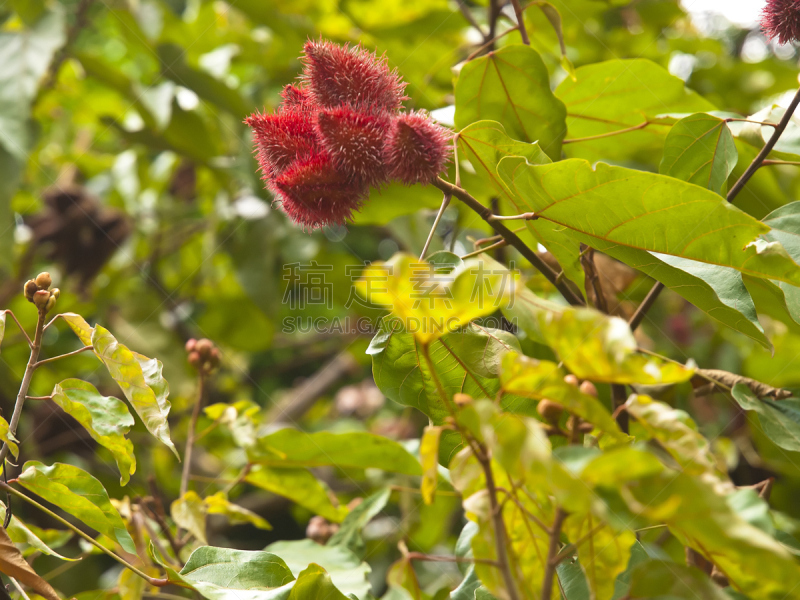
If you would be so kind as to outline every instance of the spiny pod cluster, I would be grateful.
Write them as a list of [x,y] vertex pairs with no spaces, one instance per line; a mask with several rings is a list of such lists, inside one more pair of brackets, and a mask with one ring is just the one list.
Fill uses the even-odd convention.
[[780,44],[785,44],[793,41],[800,40],[800,2],[797,0],[768,0],[762,12],[762,17],[761,21],[762,29],[769,39],[777,38]]
[[193,338],[187,341],[185,345],[186,352],[188,353],[188,363],[202,374],[206,375],[214,371],[220,365],[220,353],[218,349],[211,340],[204,338],[197,340]]
[[24,294],[27,300],[35,305],[41,311],[45,313],[49,312],[55,305],[60,293],[58,288],[49,289],[52,284],[52,278],[48,272],[42,272],[34,279],[28,280],[24,286]]
[[345,223],[367,198],[370,186],[379,186],[396,179],[406,184],[429,183],[443,171],[450,156],[451,133],[420,111],[402,112],[405,84],[397,73],[389,69],[385,59],[356,46],[340,45],[321,40],[307,42],[304,48],[304,70],[297,85],[288,85],[282,92],[282,102],[275,114],[254,113],[244,121],[253,129],[257,157],[266,187],[275,194],[284,212],[295,222],[309,229]]

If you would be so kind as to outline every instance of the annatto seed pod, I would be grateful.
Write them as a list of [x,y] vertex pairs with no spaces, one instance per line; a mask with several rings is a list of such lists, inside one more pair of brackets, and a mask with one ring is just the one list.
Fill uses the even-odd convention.
[[28,301],[33,302],[34,294],[39,290],[38,286],[34,280],[28,280],[24,286],[24,294]]
[[436,123],[424,112],[411,112],[398,114],[390,127],[384,150],[384,159],[389,169],[389,176],[408,185],[419,183],[428,184],[444,171],[452,152],[452,133]]
[[194,351],[196,346],[197,340],[193,338],[191,338],[186,342],[185,347],[186,352],[189,353]]
[[45,290],[37,290],[33,296],[33,302],[37,307],[41,309],[45,309],[49,300],[51,296],[49,291]]
[[543,419],[545,421],[552,424],[557,424],[563,412],[563,407],[559,404],[550,400],[545,399],[540,401],[537,407],[537,411]]
[[42,272],[36,277],[35,281],[39,288],[45,290],[49,289],[49,288],[52,283],[52,279],[49,272]]
[[586,380],[581,383],[579,388],[582,393],[595,397],[599,396],[595,385],[590,381]]

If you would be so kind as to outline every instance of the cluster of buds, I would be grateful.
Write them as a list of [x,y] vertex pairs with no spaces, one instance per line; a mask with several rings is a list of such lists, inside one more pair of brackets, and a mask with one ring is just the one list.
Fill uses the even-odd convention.
[[57,288],[50,289],[52,282],[52,278],[48,272],[42,272],[34,279],[28,280],[24,286],[24,294],[28,301],[32,303],[41,311],[45,313],[49,312],[55,305],[61,291]]
[[187,341],[185,345],[186,352],[188,353],[188,361],[199,373],[206,375],[215,370],[220,365],[220,352],[213,342],[205,338],[198,340],[192,338]]
[[338,524],[330,522],[323,517],[317,515],[312,517],[307,526],[306,533],[306,537],[321,545],[325,545],[332,536],[338,532],[339,528]]
[[[549,425],[548,433],[551,435],[567,435],[560,427],[561,418],[564,412],[564,407],[560,404],[554,401],[547,399],[543,399],[538,404],[536,408],[543,421]],[[599,395],[593,382],[586,380],[581,383],[575,375],[570,374],[564,377],[565,382],[571,385],[578,387],[581,393],[595,397]],[[574,434],[581,432],[585,433],[591,431],[594,427],[589,423],[584,423],[581,419],[574,415],[570,415],[567,419],[566,427],[568,431]]]
[[385,59],[358,46],[343,46],[320,40],[307,42],[304,48],[304,71],[297,85],[288,85],[282,92],[282,102],[275,114],[254,113],[244,121],[253,129],[257,157],[266,187],[275,195],[283,210],[293,221],[308,229],[344,223],[368,196],[370,186],[379,186],[393,179],[407,184],[430,183],[443,171],[451,153],[451,132],[435,123],[426,113],[420,111],[402,112],[405,86],[397,72],[389,69]]

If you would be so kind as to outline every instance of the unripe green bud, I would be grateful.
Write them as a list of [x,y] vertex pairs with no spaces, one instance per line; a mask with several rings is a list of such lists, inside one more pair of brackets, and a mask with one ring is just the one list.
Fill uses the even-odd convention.
[[46,312],[48,312],[55,306],[57,299],[56,295],[51,295],[48,300],[45,309]]
[[53,288],[51,291],[51,295],[58,299],[60,295],[60,289],[58,288]]
[[50,292],[46,290],[37,290],[33,296],[33,303],[40,309],[45,309],[50,298]]
[[35,282],[41,289],[48,289],[52,283],[52,279],[49,272],[42,272],[36,277]]

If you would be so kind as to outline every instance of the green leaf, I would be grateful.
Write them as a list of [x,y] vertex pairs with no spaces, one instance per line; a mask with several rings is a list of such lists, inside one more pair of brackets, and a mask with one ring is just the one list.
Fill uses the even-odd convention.
[[423,469],[423,475],[421,483],[421,492],[424,503],[429,505],[434,502],[439,475],[438,469],[439,445],[442,432],[442,428],[438,426],[427,426],[424,431],[420,443],[420,458]]
[[208,544],[206,536],[206,518],[207,508],[204,502],[196,492],[189,490],[181,497],[172,502],[170,509],[171,517],[179,527],[185,529],[200,542],[205,545]]
[[[530,164],[546,164],[553,161],[541,150],[538,143],[526,143],[511,139],[506,134],[502,124],[492,121],[480,121],[467,126],[458,134],[457,138],[462,155],[469,160],[479,174],[488,180],[499,198],[504,199],[516,215],[525,211],[524,206],[520,204],[499,176],[497,172],[497,166],[502,158],[509,156],[525,157]],[[548,221],[540,219],[535,221],[527,220],[525,224],[536,240],[555,256],[564,270],[565,274],[585,295],[585,278],[580,262],[578,241],[562,234],[561,228]]]
[[355,286],[359,293],[371,303],[387,307],[400,321],[406,331],[413,333],[416,339],[426,345],[445,334],[450,333],[480,317],[490,314],[509,302],[515,292],[515,275],[505,268],[490,268],[482,259],[465,261],[452,270],[444,271],[437,269],[435,265],[407,254],[399,253],[385,263],[374,263],[365,269]]
[[347,513],[347,509],[343,507],[334,507],[328,495],[327,489],[308,471],[302,468],[290,468],[270,467],[263,465],[255,465],[246,476],[245,481],[257,487],[285,497],[315,513],[333,522],[341,522]]
[[770,351],[772,346],[758,320],[753,300],[743,282],[743,274],[732,268],[717,266],[663,254],[657,254],[598,240],[597,249],[656,279],[716,320],[752,339]]
[[168,391],[165,380],[161,376],[161,363],[155,359],[148,359],[132,352],[125,346],[119,343],[109,331],[98,324],[93,330],[91,336],[91,343],[97,356],[103,361],[112,377],[119,385],[126,397],[139,415],[148,430],[179,457],[169,435],[169,425],[167,421],[170,405],[166,398]]
[[27,461],[18,479],[20,485],[70,514],[90,527],[112,539],[116,539],[125,551],[135,555],[136,548],[118,512],[112,505],[105,489],[99,481],[88,473],[74,466],[60,463],[56,463],[49,467],[37,461]]
[[81,424],[98,443],[109,450],[113,455],[121,475],[121,484],[126,485],[136,468],[136,461],[132,442],[124,437],[135,423],[124,403],[116,398],[102,396],[92,384],[76,379],[67,379],[56,385],[52,393],[53,401]]
[[271,530],[272,528],[269,522],[254,512],[232,503],[228,499],[224,491],[220,491],[210,496],[206,497],[204,501],[206,508],[208,514],[217,514],[224,515],[231,524],[242,524],[246,523],[251,524],[260,529]]
[[27,160],[27,152],[32,142],[32,133],[30,129],[29,114],[31,104],[37,94],[39,83],[44,76],[55,53],[66,41],[64,11],[48,11],[30,29],[6,30],[0,32],[0,63],[3,67],[0,71],[0,139],[4,148],[13,156],[22,161]]
[[613,595],[617,576],[626,570],[631,552],[631,548],[636,541],[636,536],[631,530],[615,531],[591,514],[570,514],[564,522],[563,530],[570,542],[576,544],[579,563],[584,573],[593,598],[603,598],[610,599]]
[[712,452],[709,441],[697,431],[697,426],[688,414],[683,411],[641,395],[631,395],[626,404],[626,409],[639,423],[651,438],[657,440],[687,474],[698,476],[710,476],[721,481],[728,481],[724,466],[720,465]]
[[695,600],[700,597],[706,600],[729,600],[728,596],[707,576],[697,568],[670,562],[653,560],[643,563],[633,571],[631,585],[629,592],[629,599],[639,599],[662,598],[666,600]]
[[429,349],[431,361],[447,400],[442,398],[430,367],[424,357],[422,345],[412,334],[406,333],[393,321],[383,321],[380,332],[373,338],[367,351],[372,356],[373,364],[373,374],[376,384],[389,399],[404,405],[415,407],[430,417],[434,424],[441,424],[450,413],[447,408],[447,404],[455,393],[464,393],[476,398],[493,397],[499,389],[498,372],[500,358],[510,350],[518,350],[519,346],[514,336],[507,332],[471,325],[459,331],[451,333],[432,342]]
[[327,545],[332,546],[342,546],[346,547],[359,556],[363,554],[365,546],[361,533],[364,528],[386,505],[391,494],[390,488],[386,487],[372,494],[352,509],[339,526],[339,530],[329,539]]
[[285,600],[294,581],[294,576],[281,558],[268,552],[236,550],[203,545],[192,553],[183,569],[177,575],[178,581],[189,585],[210,600]]
[[321,567],[327,572],[336,588],[345,594],[352,594],[359,598],[367,598],[371,588],[368,578],[371,567],[343,545],[323,546],[309,539],[303,540],[281,541],[270,544],[263,550],[281,557],[294,575],[299,578],[304,570],[312,563]]
[[335,587],[330,577],[323,568],[315,564],[311,564],[299,575],[289,595],[288,600],[314,600],[318,599],[333,600],[351,600]]
[[724,197],[727,189],[727,180],[738,159],[738,155],[731,132],[725,120],[705,113],[699,113],[681,119],[670,130],[666,139],[663,156],[658,172],[710,189]]
[[455,124],[459,130],[478,120],[492,120],[500,122],[512,138],[528,142],[538,142],[542,149],[554,160],[559,160],[561,153],[561,144],[566,128],[566,111],[563,103],[554,96],[550,88],[549,74],[539,54],[529,46],[519,45],[509,45],[465,64],[456,82],[455,90],[456,104]]
[[18,441],[10,431],[10,425],[4,418],[0,417],[0,441],[2,441],[8,445],[9,450],[16,460],[19,456],[19,448],[17,443]]
[[249,454],[251,462],[268,465],[286,467],[315,467],[332,465],[342,468],[376,468],[409,475],[421,475],[422,471],[418,460],[407,451],[398,443],[385,437],[365,432],[332,433],[324,431],[315,433],[309,433],[290,428],[286,428],[258,439],[257,448],[251,449]]
[[771,441],[782,448],[793,451],[800,451],[800,399],[787,399],[779,401],[775,401],[768,399],[760,399],[745,385],[740,383],[734,386],[731,393],[740,406],[746,410],[756,412],[762,428]]
[[[53,545],[62,545],[73,537],[73,533],[68,531],[49,529],[43,529],[24,523],[17,516],[12,515],[7,531],[8,535],[15,544],[28,546],[22,549],[23,557],[36,552],[56,557],[66,561],[72,561],[79,560],[63,556],[50,547],[46,541],[41,538],[45,537]],[[5,522],[6,507],[0,503],[0,521]]]
[[74,313],[62,313],[57,315],[66,322],[80,340],[84,346],[92,346],[92,341],[93,329],[85,320],[82,316]]
[[501,376],[502,389],[507,393],[537,400],[548,399],[562,405],[564,409],[577,415],[614,438],[622,440],[626,437],[620,430],[608,411],[597,398],[581,393],[577,387],[564,381],[564,377],[567,373],[555,363],[548,361],[542,361],[517,354],[510,351],[504,358]]
[[[713,110],[714,106],[695,93],[687,89],[684,82],[650,60],[632,59],[628,60],[613,60],[581,66],[575,70],[575,79],[567,78],[556,88],[555,95],[566,104],[570,139],[585,138],[619,131],[651,121],[658,115],[666,113],[692,113]],[[633,159],[657,163],[670,125],[655,123],[642,129],[615,136],[577,143],[564,144],[567,156],[586,158],[590,160],[618,160]]]
[[694,373],[693,369],[638,353],[636,341],[626,321],[617,317],[610,317],[592,309],[584,308],[566,308],[559,312],[543,311],[539,313],[540,329],[547,343],[561,359],[566,367],[580,379],[623,384],[639,383],[645,385],[672,384],[687,381]]
[[596,249],[604,251],[605,242],[734,268],[744,273],[800,285],[800,269],[780,244],[759,237],[769,232],[768,227],[730,204],[712,192],[670,177],[598,163],[595,170],[587,161],[575,159],[539,166],[525,164],[524,159],[509,157],[501,161],[498,171],[517,196],[525,201],[530,211],[570,229],[576,237]]

